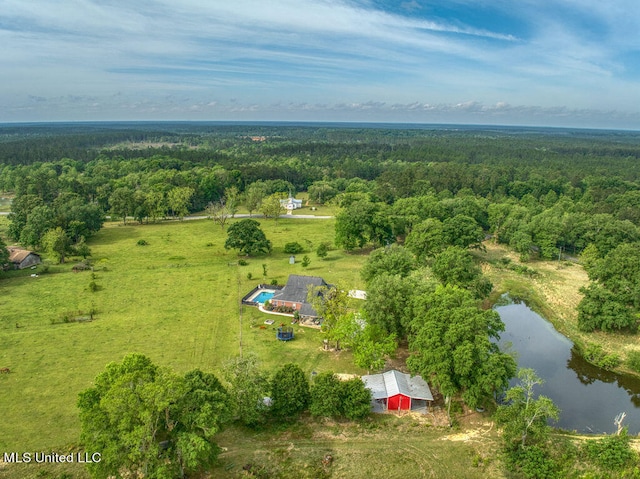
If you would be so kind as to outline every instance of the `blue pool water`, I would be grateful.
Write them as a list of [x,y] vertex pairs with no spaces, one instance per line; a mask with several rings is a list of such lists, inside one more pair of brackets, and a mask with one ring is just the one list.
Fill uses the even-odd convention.
[[269,300],[274,296],[275,292],[271,291],[263,291],[251,300],[254,302],[261,303],[263,303],[268,300]]

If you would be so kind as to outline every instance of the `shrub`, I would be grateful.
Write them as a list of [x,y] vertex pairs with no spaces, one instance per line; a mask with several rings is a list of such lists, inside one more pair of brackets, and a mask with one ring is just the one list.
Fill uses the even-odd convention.
[[95,292],[99,290],[99,286],[95,281],[91,281],[88,287],[90,292]]
[[277,286],[278,284],[278,283],[277,279],[272,279],[270,283],[272,285]]
[[603,469],[621,469],[632,462],[635,455],[631,448],[629,439],[626,428],[618,435],[609,436],[596,440],[588,440],[584,445],[585,455],[592,461]]
[[307,268],[308,267],[310,263],[310,259],[308,255],[305,255],[302,260],[301,264],[303,268]]
[[303,252],[304,248],[297,242],[290,242],[285,244],[284,248],[284,252],[288,254],[298,254]]
[[319,245],[318,246],[316,252],[317,256],[321,258],[325,258],[328,255],[329,247],[328,243],[324,242]]
[[250,271],[246,276],[248,280],[251,280],[252,278],[252,274]]
[[549,479],[559,477],[559,468],[556,462],[551,458],[546,450],[536,445],[523,448],[519,448],[515,451],[509,454],[509,465],[512,470],[519,470],[526,479]]
[[137,241],[137,245],[140,246],[145,246],[149,244],[146,240],[142,239],[141,239]]
[[238,261],[238,265],[243,266],[249,265],[248,264],[247,260],[241,259],[239,260]]
[[584,358],[589,362],[601,368],[609,370],[613,369],[619,365],[621,361],[619,355],[614,353],[610,354],[605,353],[601,346],[594,344],[588,344],[584,352]]
[[627,360],[627,364],[629,368],[636,372],[640,373],[640,352],[636,351],[633,351],[628,354]]

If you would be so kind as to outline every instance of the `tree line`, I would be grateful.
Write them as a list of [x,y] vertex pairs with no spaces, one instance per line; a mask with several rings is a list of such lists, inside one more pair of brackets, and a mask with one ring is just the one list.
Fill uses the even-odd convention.
[[[88,127],[0,128],[0,190],[15,194],[10,220],[9,239],[30,247],[46,249],[61,261],[68,252],[84,250],[83,242],[99,229],[105,216],[146,222],[203,211],[223,221],[243,203],[248,211],[268,214],[273,195],[306,191],[313,202],[338,204],[336,244],[346,249],[392,244],[400,239],[421,261],[442,251],[445,246],[478,247],[487,235],[519,252],[522,260],[540,258],[548,260],[580,255],[595,267],[588,269],[592,283],[585,291],[586,300],[580,307],[580,327],[586,330],[636,330],[639,300],[634,281],[623,288],[613,284],[595,263],[600,259],[607,265],[618,262],[623,270],[631,269],[636,249],[623,247],[640,242],[640,149],[637,134],[616,132],[508,130],[461,130],[290,127],[231,125],[223,126],[154,124],[132,129],[119,125]],[[43,142],[60,147],[58,152],[34,161],[22,157],[14,148],[19,143],[26,150]],[[89,156],[61,157],[66,153],[73,154],[72,146],[89,150]],[[264,142],[250,139],[256,133],[265,137]]]
[[214,374],[196,369],[181,375],[155,364],[143,354],[129,354],[120,362],[110,363],[95,379],[93,386],[80,393],[77,404],[80,412],[81,442],[86,451],[100,451],[102,460],[87,464],[91,475],[96,478],[141,476],[160,479],[190,477],[205,471],[214,464],[220,451],[215,441],[216,434],[227,425],[235,422],[252,428],[267,427],[271,423],[295,423],[305,411],[315,418],[331,417],[358,420],[368,417],[370,410],[370,393],[359,378],[341,382],[332,372],[320,373],[310,383],[307,373],[294,364],[285,364],[271,375],[261,369],[255,356],[232,358],[222,368],[222,381]]

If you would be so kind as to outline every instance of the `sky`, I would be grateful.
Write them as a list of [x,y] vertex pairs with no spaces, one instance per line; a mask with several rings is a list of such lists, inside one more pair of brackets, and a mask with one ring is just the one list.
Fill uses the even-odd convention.
[[139,0],[0,0],[0,122],[162,120],[383,122],[488,124],[640,129],[640,0]]

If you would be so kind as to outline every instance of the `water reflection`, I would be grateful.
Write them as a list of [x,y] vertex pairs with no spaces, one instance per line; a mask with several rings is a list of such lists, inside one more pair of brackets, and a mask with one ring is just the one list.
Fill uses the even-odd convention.
[[522,303],[511,303],[495,307],[504,322],[506,328],[501,337],[500,344],[503,349],[508,346],[517,353],[518,366],[533,368],[546,382],[538,392],[551,398],[561,410],[560,420],[556,425],[562,428],[584,432],[603,433],[615,432],[613,420],[618,413],[627,412],[625,424],[629,426],[629,432],[637,435],[640,431],[640,379],[634,377],[616,374],[594,366],[583,359],[571,341],[557,332],[552,325]]

